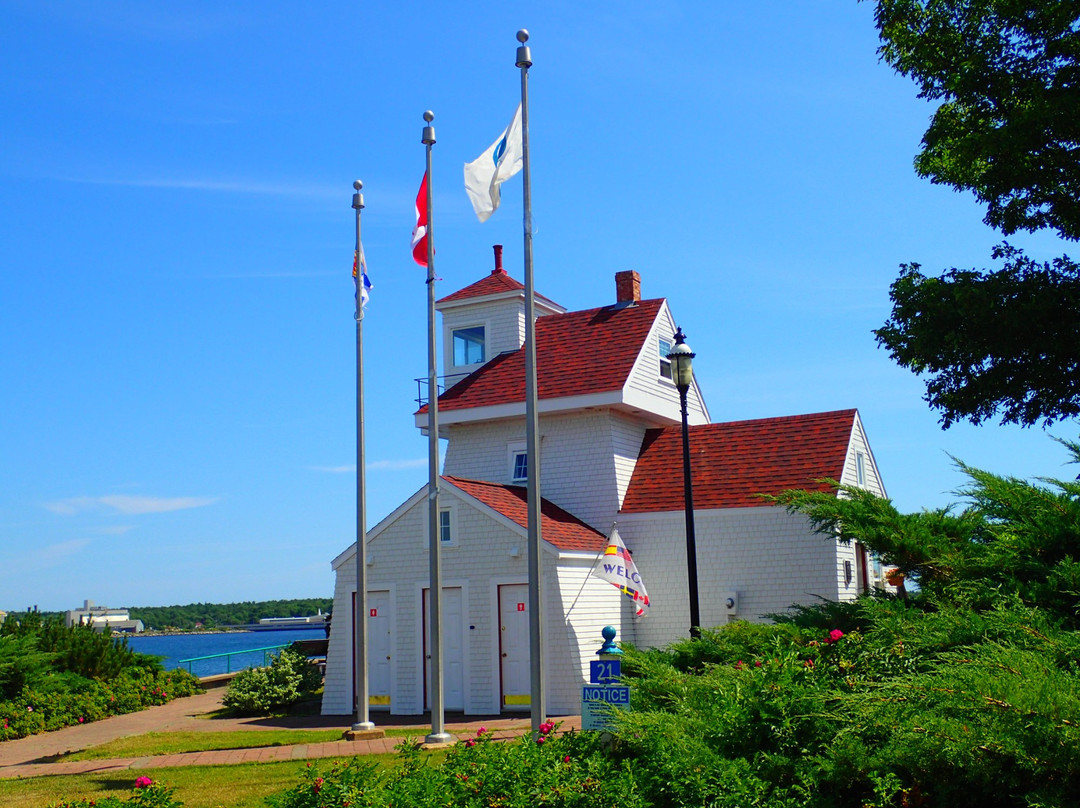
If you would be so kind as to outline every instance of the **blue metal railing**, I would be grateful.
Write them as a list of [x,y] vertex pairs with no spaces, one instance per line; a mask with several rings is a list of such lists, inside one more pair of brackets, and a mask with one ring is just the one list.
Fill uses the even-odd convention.
[[[192,673],[192,663],[213,659],[226,658],[226,669],[225,673],[231,673],[231,659],[233,656],[263,652],[263,666],[269,665],[274,652],[289,646],[291,644],[283,644],[273,646],[221,653],[178,660],[179,665],[187,664],[188,673]],[[253,665],[248,665],[244,667],[253,667]]]

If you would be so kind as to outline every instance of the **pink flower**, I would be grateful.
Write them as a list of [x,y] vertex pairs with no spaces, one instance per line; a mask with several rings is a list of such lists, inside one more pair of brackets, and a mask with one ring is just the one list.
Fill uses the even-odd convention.
[[829,633],[826,643],[831,644],[835,643],[845,635],[841,630],[837,629],[832,629]]
[[555,726],[554,722],[543,722],[539,727],[539,733],[542,735],[546,735],[550,733],[554,730]]
[[80,716],[78,719],[78,723],[84,723],[84,718]]
[[735,665],[735,669],[739,670],[743,669],[745,666],[744,662],[740,659]]
[[134,786],[137,789],[141,789],[146,788],[153,785],[153,780],[149,777],[145,776],[141,776],[136,779]]
[[564,756],[564,763],[569,763],[571,759],[569,755],[565,755],[567,756]]
[[324,780],[321,776],[314,781],[313,788],[313,793],[319,793],[323,784]]
[[28,706],[27,709],[28,712],[33,712],[33,708],[32,706]]
[[756,660],[754,664],[756,665],[754,666],[759,668],[762,666],[762,662],[760,660]]
[[477,736],[480,736],[487,732],[487,728],[483,726],[481,726],[477,731]]
[[465,747],[470,748],[474,746],[476,742],[472,739],[467,739],[465,742]]
[[545,742],[546,738],[542,735],[541,736],[537,738],[537,744],[542,744]]

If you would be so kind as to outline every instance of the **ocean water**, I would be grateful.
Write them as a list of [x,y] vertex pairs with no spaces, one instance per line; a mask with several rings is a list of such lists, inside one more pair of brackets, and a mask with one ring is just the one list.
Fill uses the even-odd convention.
[[322,626],[315,628],[220,633],[214,632],[187,634],[144,636],[135,635],[128,637],[129,648],[137,652],[162,657],[165,669],[190,668],[188,663],[181,664],[180,660],[239,651],[229,658],[223,657],[191,663],[190,670],[196,676],[209,676],[263,664],[266,652],[258,649],[284,645],[303,639],[322,639],[327,637]]

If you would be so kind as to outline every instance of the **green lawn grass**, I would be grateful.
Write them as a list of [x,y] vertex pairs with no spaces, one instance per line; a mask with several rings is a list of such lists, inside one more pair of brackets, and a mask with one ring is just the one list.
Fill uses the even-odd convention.
[[[130,795],[136,778],[146,776],[176,789],[175,796],[187,808],[265,808],[265,797],[292,787],[298,782],[298,774],[306,764],[303,760],[272,763],[257,763],[222,766],[202,766],[114,771],[88,774],[0,780],[0,804],[5,808],[47,808],[65,800],[82,799],[97,799],[110,795],[125,797]],[[384,766],[394,765],[395,755],[366,756]],[[318,765],[324,769],[352,758],[327,758],[318,760]]]
[[[331,742],[342,740],[342,732],[338,730],[240,730],[236,731],[224,731],[152,732],[141,735],[122,738],[88,749],[56,757],[51,760],[73,761],[139,757],[200,751],[255,748]],[[415,728],[387,730],[387,737],[414,737],[422,740],[424,732]]]

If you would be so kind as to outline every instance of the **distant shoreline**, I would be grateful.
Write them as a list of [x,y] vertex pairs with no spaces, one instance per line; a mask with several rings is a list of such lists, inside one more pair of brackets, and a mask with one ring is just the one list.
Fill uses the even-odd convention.
[[250,630],[245,628],[211,628],[207,629],[180,629],[172,630],[168,629],[162,630],[150,629],[135,633],[129,632],[114,632],[112,636],[124,636],[128,637],[137,636],[143,637],[148,636],[172,636],[193,635],[216,634],[245,633],[250,633]]

